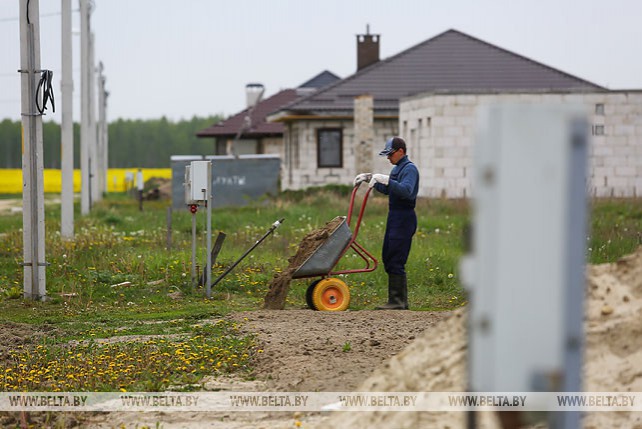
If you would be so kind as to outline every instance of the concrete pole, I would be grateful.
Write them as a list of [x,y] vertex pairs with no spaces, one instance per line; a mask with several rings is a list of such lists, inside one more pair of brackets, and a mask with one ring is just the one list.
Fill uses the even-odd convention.
[[46,299],[45,256],[44,192],[43,162],[42,118],[36,109],[36,92],[40,69],[39,10],[39,0],[20,0],[20,43],[21,103],[23,142],[22,168],[23,172],[23,212],[24,298]]
[[206,293],[207,299],[211,298],[211,285],[212,263],[211,257],[212,245],[211,241],[212,205],[213,201],[212,192],[212,164],[210,160],[207,171],[207,185],[208,183],[207,192],[207,233],[206,260],[205,269]]
[[89,87],[90,83],[89,76],[89,44],[90,22],[90,12],[88,0],[79,0],[80,4],[81,34],[81,138],[80,146],[81,156],[81,173],[82,177],[81,192],[81,211],[82,215],[88,215],[91,208],[90,193],[90,176],[89,165],[90,161],[89,124]]
[[97,167],[96,169],[97,173],[96,180],[98,193],[102,196],[104,191],[103,186],[105,181],[103,175],[103,153],[102,149],[103,143],[103,136],[102,132],[103,124],[102,120],[103,98],[103,86],[102,77],[103,65],[101,61],[96,68],[97,76],[96,75],[97,98],[97,110],[96,133],[96,161]]
[[105,90],[105,85],[106,79],[103,73],[104,68],[102,62],[99,62],[98,71],[98,113],[97,136],[97,155],[99,168],[98,181],[98,186],[100,195],[104,195],[107,190],[107,172],[108,168],[107,155],[107,134],[106,111],[106,102],[107,94]]
[[103,168],[104,172],[105,182],[104,192],[107,193],[107,176],[109,165],[108,157],[109,153],[109,136],[108,131],[107,108],[107,101],[109,94],[105,89],[106,78],[103,77],[103,121],[104,125],[103,134]]
[[62,68],[61,89],[62,95],[61,140],[61,168],[62,178],[61,201],[61,238],[66,239],[74,239],[74,196],[73,181],[74,159],[73,124],[73,88],[72,65],[72,34],[71,21],[72,17],[71,6],[71,0],[61,0],[62,18],[61,26]]
[[98,184],[98,178],[100,174],[100,162],[98,157],[97,142],[96,111],[96,84],[95,61],[95,36],[93,32],[90,32],[89,45],[89,120],[90,168],[90,186],[91,204],[102,199],[102,195],[99,191]]

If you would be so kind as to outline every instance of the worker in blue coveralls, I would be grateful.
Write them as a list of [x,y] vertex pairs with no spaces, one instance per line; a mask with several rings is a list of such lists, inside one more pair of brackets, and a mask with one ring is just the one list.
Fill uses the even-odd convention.
[[378,155],[387,157],[390,163],[394,165],[389,175],[365,173],[357,175],[354,180],[354,186],[367,181],[370,187],[374,187],[378,191],[389,196],[389,210],[387,220],[382,252],[382,257],[385,270],[388,275],[388,303],[375,308],[385,310],[408,310],[407,278],[405,267],[411,247],[412,238],[416,231],[417,225],[417,219],[415,211],[416,199],[419,187],[419,175],[417,167],[408,159],[405,141],[399,137],[393,137],[388,139],[383,150]]

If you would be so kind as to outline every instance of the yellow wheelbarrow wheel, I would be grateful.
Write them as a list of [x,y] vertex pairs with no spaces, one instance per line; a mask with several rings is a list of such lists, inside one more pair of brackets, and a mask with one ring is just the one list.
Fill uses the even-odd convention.
[[313,285],[311,300],[314,307],[313,308],[320,311],[343,311],[348,308],[350,299],[350,294],[348,286],[342,281],[336,278],[325,278]]

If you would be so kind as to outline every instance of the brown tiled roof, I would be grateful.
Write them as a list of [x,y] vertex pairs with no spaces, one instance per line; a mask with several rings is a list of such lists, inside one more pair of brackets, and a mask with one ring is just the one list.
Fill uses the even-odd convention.
[[197,137],[221,137],[228,136],[232,137],[236,136],[239,131],[243,129],[242,137],[262,137],[276,135],[282,135],[284,130],[283,124],[266,122],[265,118],[268,114],[293,101],[299,97],[295,89],[287,89],[281,91],[270,97],[257,103],[250,116],[251,121],[246,125],[246,117],[250,109],[246,109],[226,119],[198,132]]
[[369,94],[374,97],[374,109],[380,113],[398,114],[398,99],[424,92],[477,93],[483,92],[600,91],[606,88],[555,69],[455,30],[448,30],[394,56],[371,65],[348,77],[313,94],[283,107],[273,119],[290,114],[344,114],[352,111],[355,96]]
[[278,110],[283,106],[289,104],[302,96],[323,87],[340,80],[338,76],[328,70],[324,70],[295,89],[287,89],[259,102],[252,111],[250,116],[251,120],[247,122],[246,118],[250,109],[246,109],[197,133],[197,137],[235,137],[242,128],[241,137],[252,138],[283,135],[284,127],[280,122],[266,122],[266,116]]

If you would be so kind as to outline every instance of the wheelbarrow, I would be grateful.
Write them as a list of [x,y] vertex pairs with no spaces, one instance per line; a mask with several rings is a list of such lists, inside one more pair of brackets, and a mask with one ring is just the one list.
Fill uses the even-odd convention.
[[[373,188],[368,188],[364,196],[354,228],[354,233],[350,228],[356,194],[360,185],[356,185],[352,192],[347,217],[341,215],[334,220],[340,219],[337,226],[332,230],[324,241],[292,274],[292,279],[310,278],[320,276],[321,278],[314,281],[309,285],[306,294],[306,300],[308,307],[315,310],[330,311],[342,311],[348,308],[350,300],[350,294],[349,289],[345,282],[333,276],[344,274],[361,273],[374,271],[379,263],[375,257],[356,241],[361,224],[367,201]],[[365,263],[365,267],[354,269],[334,270],[336,266],[348,249],[352,249]]]

